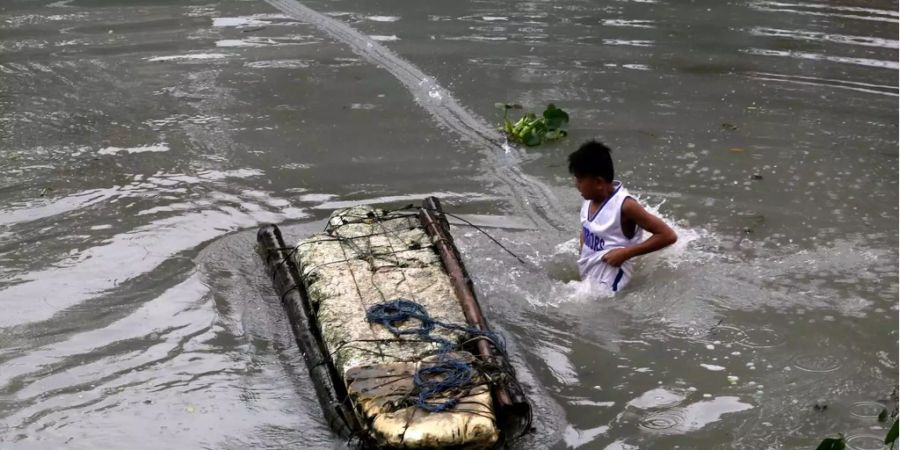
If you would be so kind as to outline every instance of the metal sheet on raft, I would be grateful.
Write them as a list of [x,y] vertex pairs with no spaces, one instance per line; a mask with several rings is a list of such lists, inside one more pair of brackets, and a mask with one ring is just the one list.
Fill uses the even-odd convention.
[[[371,306],[398,298],[411,299],[422,305],[435,320],[448,323],[465,324],[466,318],[455,295],[453,285],[432,245],[432,241],[414,214],[399,212],[390,213],[365,206],[339,210],[332,214],[325,232],[300,241],[295,252],[300,274],[316,313],[323,340],[338,373],[343,375],[349,387],[348,394],[379,443],[390,446],[412,448],[458,446],[464,445],[473,448],[490,447],[499,440],[500,433],[494,413],[492,395],[487,385],[482,382],[463,394],[458,405],[444,412],[428,413],[404,401],[381,401],[373,392],[387,394],[396,388],[408,398],[412,372],[438,350],[436,343],[419,341],[415,336],[395,336],[383,327],[366,322],[366,311]],[[432,334],[459,345],[462,335],[437,327]],[[383,390],[373,390],[371,382],[364,380],[365,373],[375,377],[390,377]],[[395,400],[404,398],[391,394]]]

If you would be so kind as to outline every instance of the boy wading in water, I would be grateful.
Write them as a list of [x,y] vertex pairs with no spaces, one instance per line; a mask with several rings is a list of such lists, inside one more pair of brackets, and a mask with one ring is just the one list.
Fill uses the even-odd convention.
[[[615,292],[622,290],[630,281],[633,271],[633,258],[662,249],[677,241],[676,233],[663,221],[643,208],[614,177],[614,170],[609,148],[600,142],[588,141],[569,156],[569,171],[575,178],[576,187],[584,199],[580,216],[582,228],[580,236],[580,255],[578,261],[579,270],[582,280],[605,285]],[[644,229],[652,234],[648,239],[643,240]]]

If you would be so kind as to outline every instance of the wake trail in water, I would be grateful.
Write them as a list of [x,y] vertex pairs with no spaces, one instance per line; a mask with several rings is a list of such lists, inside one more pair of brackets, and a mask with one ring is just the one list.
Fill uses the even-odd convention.
[[486,149],[484,153],[492,174],[511,190],[513,206],[533,221],[538,228],[563,230],[568,228],[562,219],[570,215],[559,206],[559,202],[548,186],[523,172],[520,166],[521,160],[514,150],[510,151],[504,146],[505,140],[501,133],[488,125],[486,121],[463,108],[450,93],[435,80],[379,43],[346,24],[309,8],[294,0],[264,0],[269,4],[284,13],[298,20],[311,24],[332,38],[350,47],[353,52],[371,63],[384,68],[408,89],[418,104],[430,113],[439,124],[460,135],[463,139]]

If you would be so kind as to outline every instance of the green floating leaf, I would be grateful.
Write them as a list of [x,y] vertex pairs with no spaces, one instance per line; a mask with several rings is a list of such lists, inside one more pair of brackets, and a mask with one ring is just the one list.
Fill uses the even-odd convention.
[[530,146],[538,145],[544,142],[559,139],[568,135],[565,131],[569,119],[569,115],[551,103],[540,117],[533,112],[527,112],[514,123],[510,122],[507,116],[509,109],[522,107],[519,105],[511,105],[503,103],[496,103],[497,107],[503,110],[504,115],[501,130],[503,130],[511,141],[518,142]]
[[837,438],[827,438],[822,441],[816,449],[817,450],[845,450],[845,443],[842,435]]
[[543,115],[550,129],[563,129],[567,127],[569,120],[569,116],[566,112],[552,104],[549,104],[543,114]]
[[884,444],[893,444],[898,438],[898,420],[895,420],[894,424],[893,424],[885,438]]
[[542,141],[541,136],[532,129],[530,129],[520,137],[524,144],[528,146],[534,146],[539,145]]

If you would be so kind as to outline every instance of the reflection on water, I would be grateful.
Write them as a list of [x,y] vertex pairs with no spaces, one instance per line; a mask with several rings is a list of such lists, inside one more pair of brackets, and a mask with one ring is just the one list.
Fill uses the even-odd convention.
[[672,434],[679,434],[699,430],[712,423],[719,421],[722,415],[752,409],[751,405],[738,401],[738,397],[729,397],[725,396],[706,401],[701,401],[679,408],[654,413],[642,419],[639,426],[644,429],[654,432]]
[[805,41],[818,42],[831,42],[841,44],[855,45],[872,47],[889,48],[895,49],[898,48],[898,41],[878,37],[864,36],[855,36],[813,31],[776,29],[763,27],[755,27],[749,31],[751,34],[760,36],[781,37]]
[[[849,448],[880,448],[878,417],[897,378],[897,77],[897,2],[698,1],[530,2],[418,3],[304,2],[312,11],[291,9],[289,0],[271,0],[292,15],[258,2],[215,4],[66,0],[50,3],[19,2],[0,11],[0,304],[0,448],[104,448],[114,441],[130,448],[329,448],[341,445],[327,429],[287,321],[254,252],[254,230],[260,223],[280,222],[291,241],[319,230],[331,209],[360,203],[401,207],[438,194],[455,217],[453,228],[492,325],[508,336],[514,361],[535,405],[535,432],[516,445],[521,448],[807,448],[834,431],[846,432]],[[618,173],[647,206],[677,227],[678,245],[642,259],[629,291],[613,296],[577,281],[575,217],[579,199],[565,170],[565,156],[580,141],[597,136],[614,146]],[[533,150],[500,145],[493,102],[518,102],[533,110],[555,101],[573,116],[569,140]],[[526,261],[521,265],[466,222],[480,226]],[[811,408],[822,398],[830,405],[826,415]]]
[[898,69],[898,64],[894,61],[889,61],[876,59],[828,55],[816,53],[795,51],[787,51],[767,49],[750,49],[746,51],[751,54],[771,56],[782,56],[794,58],[814,60],[825,60],[835,62],[889,69]]
[[896,8],[892,10],[843,5],[829,5],[817,3],[801,3],[762,1],[756,1],[751,3],[752,7],[765,11],[794,13],[802,15],[823,16],[837,18],[854,19],[858,20],[891,22],[896,23],[898,15]]

